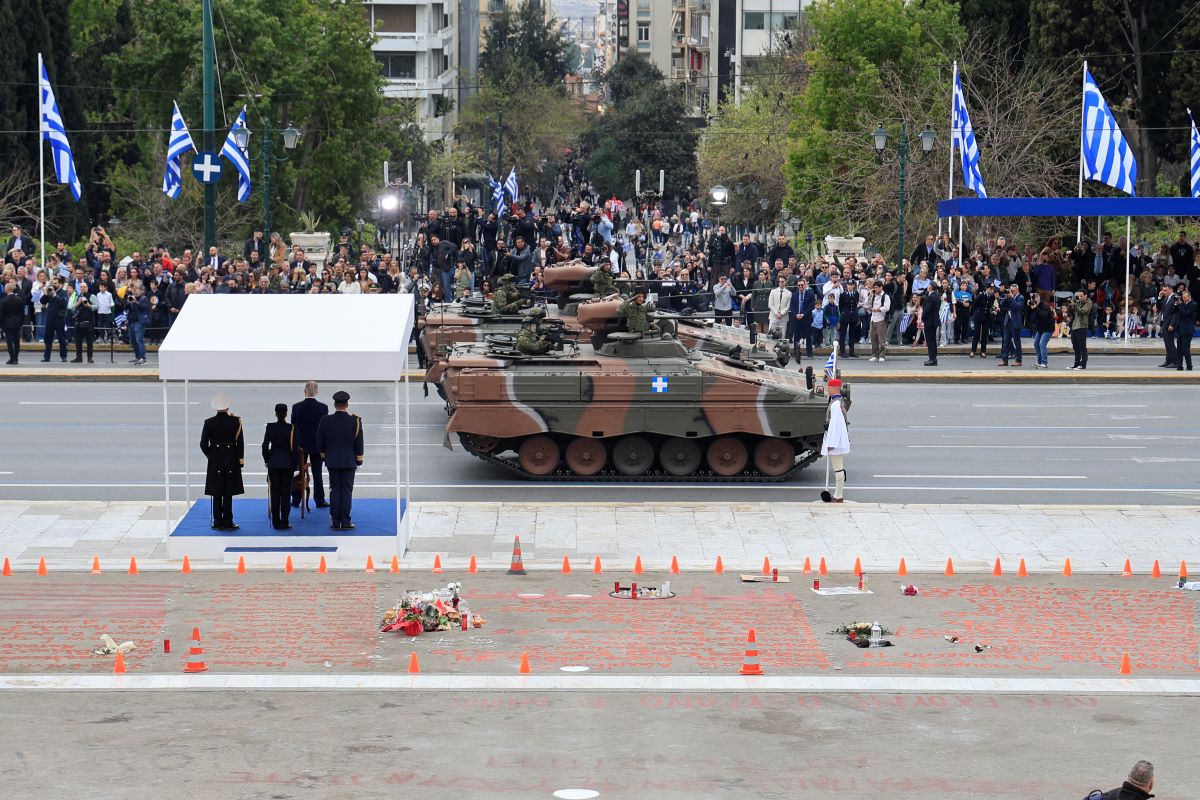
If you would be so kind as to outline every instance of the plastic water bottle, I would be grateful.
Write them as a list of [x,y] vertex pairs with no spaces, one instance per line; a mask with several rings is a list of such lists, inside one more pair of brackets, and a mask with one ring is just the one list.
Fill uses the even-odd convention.
[[871,627],[870,638],[870,644],[873,648],[879,646],[882,640],[882,630],[878,621],[875,621]]

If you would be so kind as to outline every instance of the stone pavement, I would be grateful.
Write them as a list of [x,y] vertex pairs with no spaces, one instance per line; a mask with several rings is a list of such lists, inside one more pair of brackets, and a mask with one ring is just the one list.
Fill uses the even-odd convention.
[[[941,505],[848,503],[839,506],[808,503],[430,503],[414,503],[413,537],[401,565],[407,569],[428,569],[437,554],[448,568],[463,566],[475,554],[482,569],[508,567],[514,535],[520,535],[527,569],[559,569],[564,554],[583,569],[599,554],[607,567],[628,569],[640,555],[647,569],[664,569],[676,555],[683,569],[710,570],[719,555],[729,570],[758,569],[764,557],[785,571],[796,571],[807,556],[815,564],[824,556],[831,570],[847,571],[858,557],[867,571],[892,573],[903,556],[910,571],[942,572],[949,557],[959,571],[989,571],[998,556],[1009,571],[1023,558],[1030,572],[1059,572],[1068,557],[1075,571],[1113,572],[1129,557],[1136,573],[1145,574],[1157,558],[1165,575],[1175,575],[1181,559],[1200,569],[1200,506]],[[125,567],[134,555],[143,569],[178,568],[167,560],[162,502],[36,502],[0,501],[0,557],[9,557],[16,569],[30,569],[42,557],[56,569],[86,569],[98,555],[107,570]],[[172,515],[178,520],[184,504],[175,502]]]

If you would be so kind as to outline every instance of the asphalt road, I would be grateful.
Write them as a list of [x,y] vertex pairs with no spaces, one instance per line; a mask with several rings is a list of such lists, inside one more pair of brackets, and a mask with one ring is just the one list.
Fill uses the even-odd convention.
[[[965,385],[863,384],[855,388],[851,417],[852,453],[847,460],[851,498],[880,502],[1003,503],[1107,503],[1188,504],[1200,502],[1200,434],[1195,427],[1195,388],[1186,386],[1124,385]],[[163,498],[161,387],[155,383],[21,383],[0,383],[0,500],[159,500]],[[423,398],[419,384],[413,384],[411,474],[414,500],[533,501],[687,501],[812,500],[825,482],[823,461],[784,484],[554,484],[522,481],[469,456],[458,445],[452,453],[442,448],[445,413],[437,397]],[[391,443],[396,432],[389,386],[352,385],[353,409],[367,420],[367,458],[356,485],[361,496],[390,493],[396,474]],[[228,389],[249,430],[247,483],[253,494],[265,495],[265,478],[254,452],[274,403],[299,400],[301,386],[241,384]],[[196,444],[213,386],[194,386],[191,391],[187,443],[194,498],[203,485],[203,461]],[[171,387],[171,471],[180,499],[185,462],[183,387]],[[326,402],[336,387],[324,386],[321,393]]]
[[4,698],[8,718],[21,721],[21,734],[0,750],[6,797],[21,800],[91,797],[120,800],[159,796],[287,800],[293,798],[370,800],[399,797],[548,800],[564,789],[588,789],[595,793],[557,796],[621,800],[632,798],[756,798],[856,796],[899,798],[1074,798],[1119,785],[1133,762],[1144,757],[1156,765],[1155,795],[1164,800],[1196,796],[1194,736],[1177,734],[1193,727],[1200,699],[1102,696],[692,694],[630,693],[530,693],[298,692],[167,692],[7,693]]

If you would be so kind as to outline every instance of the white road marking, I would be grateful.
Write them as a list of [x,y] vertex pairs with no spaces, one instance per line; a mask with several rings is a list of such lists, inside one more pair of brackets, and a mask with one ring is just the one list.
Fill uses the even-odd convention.
[[1083,426],[997,426],[981,422],[980,424],[971,426],[939,425],[911,425],[907,428],[914,430],[1047,430],[1083,430],[1094,431],[1098,427],[1105,430],[1140,430],[1141,426],[1097,426],[1093,425]]
[[[1135,450],[1148,449],[1147,446],[1113,445],[1042,445],[1038,446],[1022,445],[1022,449],[1039,449],[1052,450],[1075,449],[1124,449]],[[996,447],[995,443],[984,443],[980,444],[957,444],[935,445],[905,445],[910,449],[992,449]]]
[[[133,405],[162,406],[161,401],[97,401],[19,401],[17,405],[26,406],[88,406],[107,405],[128,406]],[[183,401],[170,401],[167,405],[182,405]],[[188,405],[197,406],[203,404],[198,401],[190,401]]]
[[1014,480],[1022,479],[1037,480],[1067,480],[1088,479],[1087,475],[956,475],[915,474],[873,474],[874,478],[944,479],[955,480],[999,479]]
[[[1036,409],[1040,411],[1047,411],[1045,403],[1017,404],[980,404],[972,404],[971,408],[988,409],[1004,408],[1023,409]],[[1091,404],[1087,405],[1073,405],[1072,408],[1085,408],[1090,409],[1113,408],[1127,409],[1132,408],[1147,408],[1149,404],[1136,404],[1128,405],[1124,404],[1104,405]]]

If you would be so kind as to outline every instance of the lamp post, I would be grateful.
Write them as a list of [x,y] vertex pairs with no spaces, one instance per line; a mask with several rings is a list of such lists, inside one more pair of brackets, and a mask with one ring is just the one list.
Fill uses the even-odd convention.
[[760,234],[760,238],[762,239],[765,253],[766,238],[767,238],[766,226],[770,219],[770,217],[767,212],[770,202],[768,198],[764,197],[759,199],[758,203],[763,215],[763,221]]
[[909,161],[918,165],[926,160],[934,147],[936,135],[928,125],[919,135],[922,152],[920,156],[909,156],[908,144],[907,122],[902,122],[900,136],[895,156],[885,156],[889,136],[888,132],[881,124],[872,134],[874,150],[879,163],[898,163],[899,167],[899,236],[897,270],[901,268],[904,260],[905,215],[905,194],[907,165]]
[[709,195],[712,204],[716,209],[716,224],[719,225],[719,221],[720,207],[724,206],[728,203],[729,193],[727,188],[720,183],[710,188]]
[[[271,165],[273,161],[283,163],[289,159],[291,151],[297,147],[302,135],[301,131],[290,125],[281,132],[286,152],[283,157],[274,157],[272,149],[272,133],[268,121],[264,118],[262,133],[262,153],[256,158],[246,157],[251,161],[261,161],[263,166],[263,191],[262,196],[264,237],[269,241],[271,229],[270,192]],[[242,127],[234,132],[235,141],[238,147],[248,154],[248,147],[250,132],[248,128]]]

